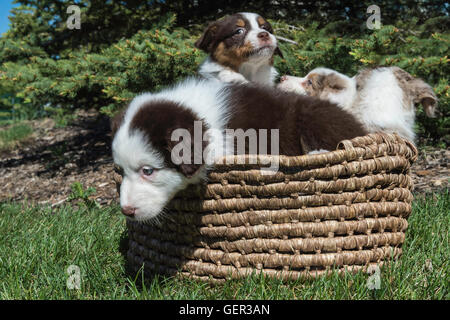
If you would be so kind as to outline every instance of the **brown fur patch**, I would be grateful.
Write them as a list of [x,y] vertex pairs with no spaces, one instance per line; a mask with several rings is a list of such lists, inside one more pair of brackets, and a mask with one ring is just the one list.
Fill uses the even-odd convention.
[[[132,119],[130,126],[130,131],[137,130],[143,132],[150,142],[152,146],[158,150],[164,157],[167,167],[171,167],[176,169],[185,175],[189,177],[196,173],[202,164],[194,164],[194,155],[199,153],[203,154],[203,150],[207,147],[207,142],[203,141],[200,147],[194,148],[194,121],[201,121],[192,111],[174,102],[165,100],[149,102],[142,106]],[[171,136],[173,131],[180,128],[188,130],[191,136],[191,163],[176,165],[171,161],[171,150],[180,142],[176,141],[171,141]],[[202,121],[203,134],[207,129],[206,125]]]
[[[353,116],[336,105],[327,101],[311,97],[281,91],[273,88],[247,85],[234,85],[230,88],[232,92],[231,105],[232,115],[227,128],[236,129],[240,128],[245,131],[250,128],[257,129],[279,129],[279,153],[286,155],[298,155],[321,149],[334,150],[341,140],[349,139],[366,134],[366,130]],[[268,150],[271,150],[270,139],[268,137]]]
[[110,125],[112,138],[114,138],[114,137],[116,133],[120,128],[123,122],[125,114],[127,108],[123,108],[123,109],[116,113],[114,117],[110,120]]
[[245,27],[246,24],[244,20],[240,19],[239,18],[236,22],[236,26],[241,27]]
[[413,77],[413,76],[404,70],[398,67],[391,67],[395,77],[396,77],[399,84],[403,91],[404,106],[408,107],[419,104],[423,104],[422,105],[428,117],[434,117],[437,104],[438,100],[431,86],[426,83],[421,79]]
[[237,72],[240,66],[243,62],[247,61],[248,57],[252,51],[253,47],[250,42],[246,42],[244,45],[237,48],[226,48],[225,43],[220,43],[216,49],[212,54],[212,57],[219,63],[227,67],[228,67]]
[[[246,29],[250,29],[250,24],[244,17],[239,14],[235,14],[233,15],[227,16],[220,19],[209,24],[200,38],[195,42],[195,46],[200,49],[205,51],[208,53],[212,53],[217,47],[221,42],[226,43],[226,47],[235,47],[240,45],[244,43],[246,32],[241,35],[235,35],[236,28],[239,27]],[[242,22],[244,23],[242,26]]]
[[332,92],[340,91],[341,90],[345,88],[346,84],[345,80],[344,80],[340,77],[334,73],[324,76],[323,82],[324,90],[328,90]]
[[260,16],[257,18],[257,21],[259,25],[260,26],[264,25],[266,22],[266,20]]
[[323,99],[328,99],[328,94],[333,94],[345,89],[346,84],[345,80],[344,80],[337,75],[332,73],[333,74],[324,75],[322,74],[312,73],[307,76],[307,80],[311,80],[311,84],[307,83],[305,87],[304,86],[305,90],[309,96],[316,97]]

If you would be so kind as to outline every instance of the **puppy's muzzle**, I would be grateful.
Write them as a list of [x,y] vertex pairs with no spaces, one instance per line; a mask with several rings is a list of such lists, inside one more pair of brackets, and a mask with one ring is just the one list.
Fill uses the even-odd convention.
[[258,36],[259,41],[262,43],[270,43],[271,41],[270,36],[269,38],[269,33],[265,31],[258,33],[257,38]]
[[136,209],[136,208],[129,206],[125,206],[121,208],[121,212],[126,216],[130,217],[134,217]]

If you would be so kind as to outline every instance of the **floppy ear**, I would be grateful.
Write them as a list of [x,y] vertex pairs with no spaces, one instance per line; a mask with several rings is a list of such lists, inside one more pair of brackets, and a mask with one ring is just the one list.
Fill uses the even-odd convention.
[[277,46],[277,47],[274,52],[274,53],[278,55],[282,58],[284,58],[283,54],[280,48]]
[[410,82],[411,86],[411,90],[413,90],[414,94],[414,103],[418,104],[419,102],[423,107],[427,116],[431,118],[435,117],[435,113],[438,101],[438,100],[431,86],[426,83],[420,79],[415,79]]
[[438,100],[437,99],[434,95],[432,96],[424,96],[420,99],[420,103],[421,103],[424,109],[427,116],[431,118],[434,118]]
[[330,74],[324,77],[324,86],[331,88],[335,90],[342,90],[345,88],[345,84],[343,80],[338,76],[335,74]]
[[110,120],[110,126],[112,134],[112,137],[114,137],[117,131],[120,127],[124,119],[125,114],[127,107],[125,107],[120,111],[116,113],[114,117]]
[[214,21],[212,24],[211,22],[202,35],[195,43],[195,47],[204,51],[208,53],[210,53],[212,49],[212,45],[213,45],[218,27],[216,23]]
[[[171,161],[176,169],[187,177],[189,178],[196,174],[203,165],[204,161],[203,156],[203,150],[205,150],[207,146],[207,142],[202,140],[200,141],[195,141],[194,127],[193,124],[187,123],[183,128],[179,128],[172,130],[166,135],[167,143],[167,149],[170,154]],[[205,126],[202,124],[202,132],[205,132]],[[175,130],[178,130],[176,134],[174,134]]]

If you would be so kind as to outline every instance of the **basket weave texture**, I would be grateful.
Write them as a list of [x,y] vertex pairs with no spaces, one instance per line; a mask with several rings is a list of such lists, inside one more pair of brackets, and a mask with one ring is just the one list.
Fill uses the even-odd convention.
[[297,279],[303,276],[317,276],[333,271],[356,271],[374,265],[382,265],[384,261],[400,256],[411,208],[413,183],[409,173],[410,166],[417,157],[417,149],[409,142],[394,134],[377,133],[340,142],[336,151],[320,154],[291,157],[278,155],[279,165],[278,172],[272,175],[263,175],[259,169],[269,156],[232,156],[218,163],[208,175],[208,182],[201,185],[193,185],[179,193],[169,204],[167,212],[159,223],[148,224],[126,221],[129,233],[128,265],[136,272],[143,266],[146,274],[160,273],[186,276],[208,280],[221,280],[244,277],[252,273],[285,279]]

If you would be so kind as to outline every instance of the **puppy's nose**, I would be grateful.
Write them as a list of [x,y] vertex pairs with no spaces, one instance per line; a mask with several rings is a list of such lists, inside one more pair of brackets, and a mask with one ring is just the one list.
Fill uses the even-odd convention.
[[121,212],[125,215],[129,217],[133,217],[135,214],[136,208],[129,206],[125,206],[121,208]]
[[265,41],[269,40],[269,33],[265,31],[258,33],[257,37],[262,40]]
[[288,79],[286,75],[284,75],[280,78],[280,82],[283,82],[287,80]]

